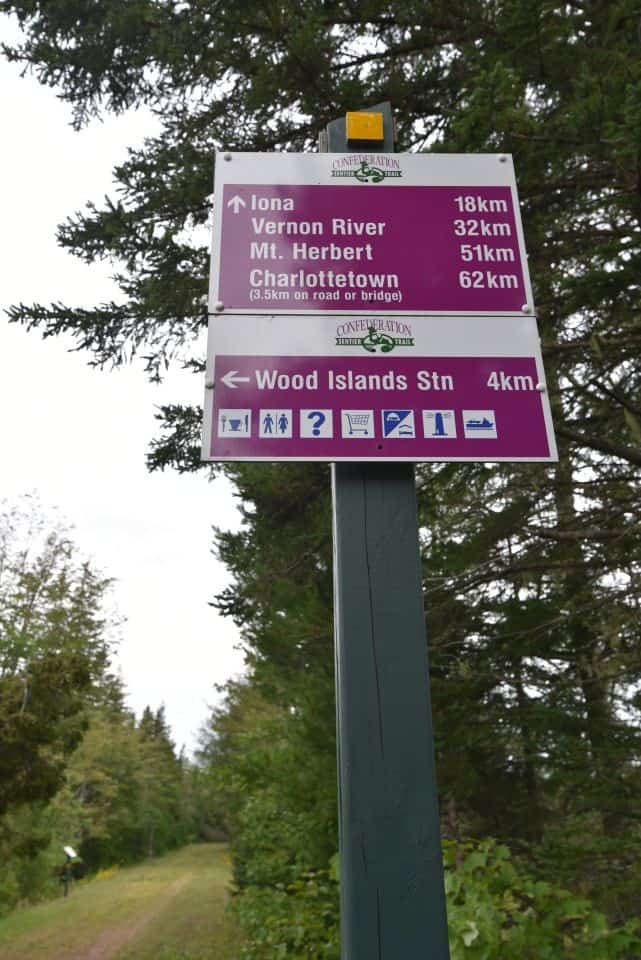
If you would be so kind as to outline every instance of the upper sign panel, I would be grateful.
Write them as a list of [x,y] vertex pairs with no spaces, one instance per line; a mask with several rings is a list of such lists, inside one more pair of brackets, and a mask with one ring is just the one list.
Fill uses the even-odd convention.
[[216,167],[210,308],[213,312],[260,313],[416,313],[493,315],[534,312],[512,163],[508,155],[390,154],[268,154],[218,153]]

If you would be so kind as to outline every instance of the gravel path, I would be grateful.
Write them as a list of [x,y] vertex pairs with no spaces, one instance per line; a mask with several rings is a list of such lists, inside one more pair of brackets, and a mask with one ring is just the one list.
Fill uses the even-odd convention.
[[110,960],[117,955],[120,950],[133,940],[150,924],[167,909],[171,902],[185,887],[191,879],[191,874],[187,874],[174,882],[159,901],[155,904],[153,909],[140,914],[133,921],[106,929],[99,935],[90,948],[69,955],[67,960]]

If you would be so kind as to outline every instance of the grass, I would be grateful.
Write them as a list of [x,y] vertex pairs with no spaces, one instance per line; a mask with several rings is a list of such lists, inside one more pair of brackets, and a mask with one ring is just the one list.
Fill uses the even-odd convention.
[[233,960],[234,932],[232,921],[225,913],[230,870],[226,847],[220,844],[198,844],[137,866],[110,872],[74,887],[68,897],[16,911],[0,921],[0,957],[4,960],[162,960]]

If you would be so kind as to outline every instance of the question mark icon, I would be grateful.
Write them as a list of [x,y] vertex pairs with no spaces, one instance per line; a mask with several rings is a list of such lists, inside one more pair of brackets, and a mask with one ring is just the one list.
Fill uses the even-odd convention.
[[312,434],[317,437],[320,436],[321,428],[326,419],[326,415],[319,411],[310,411],[307,416],[307,420],[313,420],[312,430]]

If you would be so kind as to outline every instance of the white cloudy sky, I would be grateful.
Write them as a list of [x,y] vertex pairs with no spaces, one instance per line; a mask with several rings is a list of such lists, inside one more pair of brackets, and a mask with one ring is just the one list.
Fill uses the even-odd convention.
[[[25,492],[36,492],[45,508],[57,508],[74,527],[76,544],[104,573],[116,579],[113,598],[125,621],[118,659],[133,709],[164,703],[176,742],[192,748],[196,732],[217,697],[213,687],[243,669],[234,625],[218,617],[207,602],[229,579],[211,554],[211,525],[236,528],[238,519],[230,487],[222,480],[208,481],[205,475],[179,477],[172,473],[150,475],[145,468],[145,451],[156,429],[153,410],[164,402],[201,402],[201,378],[178,371],[160,387],[150,385],[139,368],[105,372],[88,367],[86,356],[69,351],[70,344],[10,325],[0,313],[0,500],[13,501]],[[154,129],[153,119],[140,113],[98,121],[79,134],[70,129],[70,110],[32,77],[20,78],[20,69],[0,59],[0,109],[1,149],[0,308],[16,302],[60,302],[88,306],[115,296],[107,266],[86,266],[55,246],[55,226],[92,199],[98,202],[110,190],[111,170],[124,157],[126,145],[135,145]],[[0,16],[0,38],[9,42],[19,35],[10,19]]]

